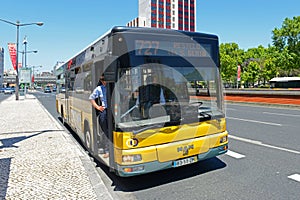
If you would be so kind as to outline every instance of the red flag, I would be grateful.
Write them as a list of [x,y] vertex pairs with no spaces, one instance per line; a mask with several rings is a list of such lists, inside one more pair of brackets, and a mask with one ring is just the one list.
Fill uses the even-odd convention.
[[72,58],[68,63],[68,69],[70,69],[73,63],[73,62]]
[[14,70],[16,70],[16,44],[14,43],[8,43],[8,47],[10,55],[11,60]]
[[34,75],[32,75],[32,79],[31,82],[34,83]]
[[237,81],[240,81],[241,77],[241,67],[242,66],[238,65],[237,70]]

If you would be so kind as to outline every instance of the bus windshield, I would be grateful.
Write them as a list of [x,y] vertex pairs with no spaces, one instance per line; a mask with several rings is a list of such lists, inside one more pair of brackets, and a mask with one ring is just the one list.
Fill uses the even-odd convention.
[[124,67],[119,69],[119,80],[116,84],[114,93],[116,101],[115,106],[115,120],[117,128],[127,131],[139,132],[150,127],[156,127],[158,128],[166,126],[194,123],[221,117],[224,117],[224,112],[222,106],[219,87],[218,68],[211,62],[205,62],[211,64],[211,66],[207,65],[201,66],[180,66],[172,67],[156,63],[143,64],[138,67]]

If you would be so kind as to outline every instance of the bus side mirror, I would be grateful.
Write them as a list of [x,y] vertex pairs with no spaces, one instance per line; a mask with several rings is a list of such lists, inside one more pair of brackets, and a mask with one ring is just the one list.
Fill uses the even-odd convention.
[[104,61],[104,80],[107,82],[116,82],[117,80],[117,56],[105,56]]

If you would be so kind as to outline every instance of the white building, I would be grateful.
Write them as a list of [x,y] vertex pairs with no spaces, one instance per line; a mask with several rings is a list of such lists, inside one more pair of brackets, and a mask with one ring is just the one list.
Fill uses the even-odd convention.
[[128,23],[127,22],[127,26],[132,27],[151,27],[172,29],[190,31],[194,32],[196,29],[196,0],[139,0],[139,16],[133,20]]

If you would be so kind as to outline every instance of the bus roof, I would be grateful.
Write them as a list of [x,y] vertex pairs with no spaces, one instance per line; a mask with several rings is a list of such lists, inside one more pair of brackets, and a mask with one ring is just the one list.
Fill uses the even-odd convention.
[[180,33],[190,36],[195,37],[195,36],[199,37],[203,37],[213,39],[218,39],[218,36],[214,34],[203,33],[197,32],[191,32],[178,30],[172,29],[155,28],[145,27],[132,27],[120,26],[116,26],[111,29],[111,33],[122,32],[128,31],[132,32],[136,32],[145,31],[148,33],[160,33],[165,34]]
[[168,34],[181,33],[188,36],[193,37],[198,37],[207,38],[215,40],[218,40],[218,36],[216,35],[204,33],[197,32],[193,32],[183,31],[171,29],[154,28],[146,27],[134,27],[118,26],[114,26],[109,30],[84,48],[64,62],[57,66],[56,66],[55,70],[57,70],[62,67],[66,64],[72,59],[79,55],[81,53],[95,44],[100,40],[109,35],[120,32],[124,32],[129,31],[134,33],[135,32],[137,33],[141,31],[149,33],[155,33]]

